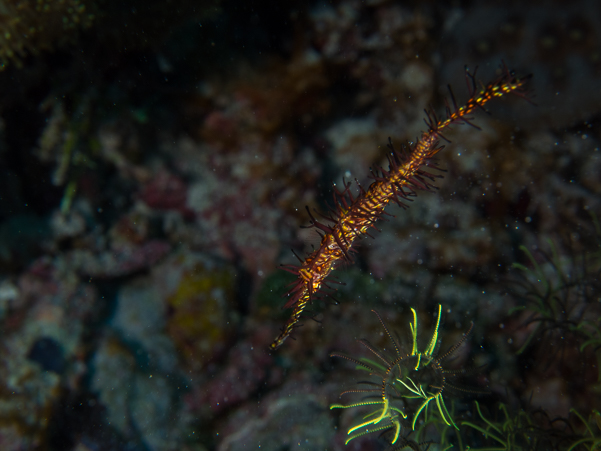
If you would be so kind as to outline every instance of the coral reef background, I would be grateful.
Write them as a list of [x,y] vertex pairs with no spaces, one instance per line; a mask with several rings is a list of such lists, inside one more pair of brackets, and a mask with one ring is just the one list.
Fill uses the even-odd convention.
[[[542,408],[551,416],[567,417],[573,407],[586,416],[601,404],[596,351],[576,339],[571,317],[517,355],[534,328],[529,311],[510,312],[527,297],[513,263],[531,264],[523,245],[552,277],[550,239],[563,262],[600,252],[593,217],[601,214],[601,6],[594,0],[519,2],[452,2],[445,6],[430,1],[340,0],[330,2],[208,1],[13,1],[0,1],[0,361],[0,448],[4,450],[238,450],[242,449],[371,450],[385,449],[375,438],[365,437],[344,445],[352,413],[328,410],[343,389],[352,387],[358,376],[328,355],[334,350],[360,356],[359,337],[374,340],[382,333],[372,308],[403,336],[412,306],[427,329],[439,303],[444,307],[440,335],[451,344],[474,322],[474,336],[458,360],[469,366],[488,365],[474,384],[491,388],[482,405],[500,400],[516,408]],[[449,83],[460,103],[466,97],[463,65],[476,67],[483,82],[496,78],[502,60],[519,74],[532,73],[533,105],[517,97],[492,102],[489,115],[477,112],[474,122],[483,130],[456,126],[440,156],[440,166],[447,170],[437,192],[420,194],[406,212],[394,206],[374,240],[361,241],[355,263],[337,271],[340,305],[315,305],[314,315],[274,354],[267,348],[286,318],[282,296],[292,278],[276,268],[319,243],[313,232],[298,227],[308,223],[305,206],[325,211],[332,196],[330,183],[356,179],[367,185],[370,166],[384,165],[387,137],[397,144],[413,140],[423,128],[423,109],[431,105],[442,112]],[[587,295],[579,320],[599,321],[599,283]],[[585,272],[598,281],[599,269],[574,266]]]

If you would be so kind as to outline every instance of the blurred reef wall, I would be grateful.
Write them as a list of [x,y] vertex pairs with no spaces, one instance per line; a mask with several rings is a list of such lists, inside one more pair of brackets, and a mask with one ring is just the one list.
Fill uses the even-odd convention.
[[[365,437],[344,446],[353,412],[331,412],[327,407],[359,377],[328,355],[334,350],[361,356],[357,338],[380,336],[380,325],[369,311],[375,308],[403,338],[412,306],[427,328],[439,303],[444,307],[441,333],[451,344],[474,321],[474,334],[464,358],[471,366],[488,365],[476,383],[488,386],[493,395],[480,403],[493,409],[499,399],[517,409],[543,409],[551,416],[569,417],[572,408],[587,416],[601,404],[596,349],[583,347],[585,331],[601,341],[583,321],[599,322],[598,291],[567,296],[570,312],[555,320],[553,334],[537,335],[529,348],[517,355],[532,331],[532,310],[510,313],[525,302],[512,263],[533,264],[519,246],[526,246],[557,286],[562,275],[554,269],[550,239],[566,269],[587,282],[599,276],[594,262],[580,272],[574,259],[600,252],[594,218],[601,216],[601,7],[596,1],[474,2],[343,0],[325,2],[213,1],[0,0],[0,417],[1,450],[238,450],[242,449],[385,450],[375,438]],[[325,212],[332,196],[331,184],[346,179],[368,184],[369,168],[384,165],[387,137],[397,145],[414,139],[424,127],[423,110],[431,104],[442,113],[449,83],[460,104],[466,96],[463,66],[468,65],[484,83],[497,78],[502,60],[519,75],[532,74],[530,103],[520,98],[501,99],[473,119],[482,130],[456,126],[440,155],[440,166],[447,170],[437,192],[420,194],[406,212],[395,207],[374,240],[361,241],[355,263],[335,271],[341,282],[337,306],[314,305],[315,321],[308,320],[276,354],[266,350],[287,317],[282,297],[292,279],[276,266],[296,261],[289,248],[302,255],[320,242],[313,232],[298,227],[308,224],[305,205]],[[456,408],[468,419],[471,399],[459,394]]]

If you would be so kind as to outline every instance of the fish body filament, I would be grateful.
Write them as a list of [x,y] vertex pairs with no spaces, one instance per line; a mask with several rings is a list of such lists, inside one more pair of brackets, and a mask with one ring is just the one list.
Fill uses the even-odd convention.
[[355,198],[350,191],[351,184],[345,182],[343,191],[335,189],[333,209],[330,216],[325,218],[331,225],[317,221],[308,209],[312,225],[322,237],[319,247],[307,256],[300,266],[287,265],[282,268],[298,277],[287,294],[289,298],[284,308],[294,308],[291,316],[270,346],[271,351],[280,347],[298,323],[305,308],[327,284],[326,279],[342,259],[351,260],[352,247],[356,239],[369,233],[384,213],[385,207],[392,201],[404,208],[418,190],[429,190],[435,186],[431,183],[442,175],[430,173],[428,169],[439,169],[431,159],[443,148],[437,144],[441,138],[446,140],[442,134],[445,129],[457,123],[464,123],[475,126],[468,115],[478,108],[484,109],[484,105],[492,99],[513,93],[525,98],[524,86],[529,77],[517,78],[505,66],[503,75],[478,91],[474,75],[466,70],[470,97],[464,106],[458,107],[451,91],[452,106],[447,102],[445,120],[439,121],[433,111],[426,111],[428,129],[408,152],[397,152],[389,141],[389,170],[381,168],[372,172],[373,183],[366,190],[359,184],[360,194]]

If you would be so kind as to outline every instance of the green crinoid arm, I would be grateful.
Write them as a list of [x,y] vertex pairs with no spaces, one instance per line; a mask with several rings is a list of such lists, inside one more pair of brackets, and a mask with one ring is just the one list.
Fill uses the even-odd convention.
[[411,308],[411,309],[413,316],[413,323],[410,323],[410,327],[412,336],[412,342],[413,342],[411,355],[417,355],[418,353],[417,340],[417,330],[418,326],[417,321],[417,315],[415,309]]
[[448,425],[452,425],[455,429],[459,430],[458,426],[455,424],[444,402],[444,398],[443,398],[442,394],[437,394],[436,399],[437,405],[441,416],[443,420]]
[[[354,426],[348,430],[347,434],[350,435],[354,432],[364,427],[371,425],[376,425],[386,416],[387,406],[384,407],[366,415],[364,419],[378,415],[378,417],[369,420]],[[329,409],[340,408],[349,408],[384,404],[384,401],[375,401],[371,402],[364,402],[347,405],[335,404],[331,405]],[[379,430],[386,429],[390,426],[386,425],[387,426],[383,426],[356,434],[349,438],[346,443],[354,438],[365,434],[374,430]]]
[[407,380],[414,386],[412,387],[411,387],[403,381],[399,379],[397,379],[397,381],[407,388],[410,392],[414,393],[414,395],[404,396],[404,397],[412,399],[417,398],[427,398],[427,396],[423,390],[422,387],[417,385],[411,378],[407,377]]
[[[354,427],[349,430],[349,434],[354,431],[360,428],[369,424],[377,424],[385,418],[391,418],[390,410],[391,410],[388,397],[379,402],[383,405],[380,416],[377,418],[361,424]],[[365,418],[375,415],[377,413],[371,413],[373,414],[368,414]],[[394,409],[397,410],[399,409]]]
[[432,337],[427,348],[424,353],[425,355],[430,356],[432,355],[435,349],[438,339],[438,333],[440,324],[441,316],[441,306],[439,303],[438,310],[438,314],[436,326],[435,326]]
[[[351,428],[347,433],[349,435],[354,434],[346,440],[345,445],[355,438],[371,433],[385,430],[395,427],[395,433],[391,443],[394,444],[398,439],[401,429],[401,425],[398,417],[407,418],[406,414],[397,408],[391,408],[391,410],[397,412],[399,415],[393,417],[390,413],[385,416],[391,423],[373,428],[367,427],[370,425],[377,425],[384,417],[381,416],[377,419],[362,423]],[[380,412],[377,411],[367,415],[364,418],[378,414]],[[368,428],[366,430],[354,433],[354,432],[364,427]]]
[[[382,372],[386,372],[388,369],[380,363],[368,358],[361,358],[358,360],[374,367],[374,369],[378,369],[382,371]],[[368,371],[367,369],[363,367],[358,365],[355,369],[361,370]]]
[[368,429],[364,431],[358,432],[347,438],[344,445],[348,445],[348,443],[354,439],[376,432],[383,431],[389,429],[393,427],[395,428],[395,435],[394,440],[390,443],[394,444],[400,434],[401,424],[396,420],[391,420],[393,424],[380,426],[373,428]]
[[[346,442],[347,444],[353,439],[369,433],[388,429],[394,426],[395,430],[395,434],[393,444],[399,438],[401,425],[398,417],[407,418],[407,416],[401,409],[390,406],[388,399],[379,401],[368,401],[346,405],[338,404],[331,405],[329,409],[340,408],[345,408],[360,407],[374,405],[382,405],[382,407],[364,416],[363,419],[371,418],[369,420],[354,426],[348,430],[347,434],[352,435]],[[371,425],[376,425],[385,419],[389,420],[391,424],[387,424],[383,426],[378,426],[354,434],[352,434],[362,428],[366,428]]]
[[[375,425],[379,423],[386,417],[383,412],[378,418],[367,421],[350,428],[347,434],[351,435],[350,434],[364,427],[366,427],[372,424]],[[370,416],[372,415],[367,415]]]
[[424,401],[418,409],[414,415],[412,422],[412,429],[415,430],[415,426],[418,418],[422,410],[426,409],[431,401],[435,399],[442,420],[449,426],[453,426],[454,428],[459,429],[453,420],[445,405],[444,400],[441,394],[438,394],[433,396],[427,396]]
[[343,409],[350,408],[359,407],[373,405],[378,405],[383,404],[383,401],[379,400],[377,401],[366,401],[347,405],[337,404],[333,404],[330,406],[330,410],[337,408],[345,408]]
[[[419,415],[424,408],[426,408],[430,401],[436,397],[428,397],[421,405],[417,410],[415,414],[414,415],[412,422],[412,429],[415,430],[415,425],[419,416]],[[445,422],[446,424],[446,419]]]

